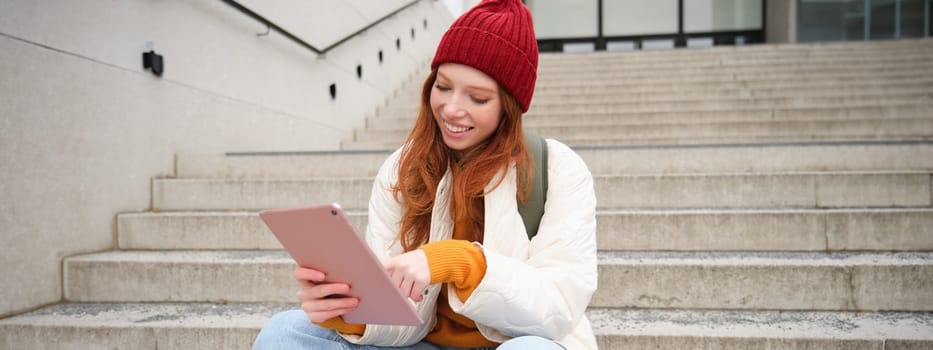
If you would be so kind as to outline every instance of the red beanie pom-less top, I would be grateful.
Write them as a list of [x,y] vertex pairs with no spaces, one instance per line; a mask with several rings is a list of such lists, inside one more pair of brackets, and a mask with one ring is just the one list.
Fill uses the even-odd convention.
[[464,64],[480,70],[493,78],[519,102],[523,112],[528,112],[535,86],[538,60],[538,49],[531,14],[527,7],[518,0],[487,0],[478,4],[454,21],[441,40],[431,65],[432,70],[441,64],[449,62]]

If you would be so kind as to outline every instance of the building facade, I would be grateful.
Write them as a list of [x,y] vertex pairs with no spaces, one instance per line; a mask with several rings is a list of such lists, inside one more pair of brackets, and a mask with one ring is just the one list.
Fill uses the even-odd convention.
[[[669,0],[571,0],[559,1],[525,0],[533,14],[541,51],[609,51],[690,47],[702,47],[759,43],[815,42],[914,38],[930,36],[931,0]],[[471,2],[466,0],[464,7],[468,7]]]

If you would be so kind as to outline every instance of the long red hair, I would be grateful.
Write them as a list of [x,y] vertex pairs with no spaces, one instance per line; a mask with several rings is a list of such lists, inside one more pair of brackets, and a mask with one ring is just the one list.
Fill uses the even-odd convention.
[[[465,219],[469,222],[468,228],[472,241],[482,241],[484,229],[484,190],[497,174],[514,163],[518,170],[518,200],[525,203],[530,193],[532,159],[524,141],[522,125],[522,110],[516,99],[500,86],[499,95],[502,107],[502,114],[495,132],[486,140],[475,146],[458,154],[445,145],[430,104],[430,96],[438,72],[434,68],[423,84],[420,111],[414,126],[406,141],[399,163],[398,172],[398,181],[392,189],[396,197],[403,204],[403,213],[400,224],[399,240],[406,252],[416,249],[428,241],[433,207],[438,184],[448,169],[452,172],[451,215],[452,220]],[[497,187],[504,178],[499,178],[492,188]]]

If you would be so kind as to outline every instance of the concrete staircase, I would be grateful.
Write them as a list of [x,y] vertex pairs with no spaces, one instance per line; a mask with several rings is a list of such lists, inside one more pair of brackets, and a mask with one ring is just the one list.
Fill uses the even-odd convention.
[[[933,62],[933,40],[812,45],[788,45],[611,54],[542,55],[535,101],[525,120],[527,128],[575,147],[597,178],[600,287],[588,310],[602,349],[933,349]],[[337,201],[350,210],[355,224],[362,228],[372,178],[389,151],[401,143],[415,113],[420,81],[345,142],[345,151],[281,154],[179,155],[176,177],[154,179],[152,212],[118,214],[117,250],[65,258],[63,266],[66,302],[0,321],[0,348],[245,349],[268,317],[279,310],[294,308],[293,264],[255,215],[258,209]]]

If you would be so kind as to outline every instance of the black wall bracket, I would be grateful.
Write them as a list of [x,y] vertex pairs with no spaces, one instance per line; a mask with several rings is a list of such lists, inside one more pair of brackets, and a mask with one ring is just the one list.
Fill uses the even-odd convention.
[[163,56],[155,53],[153,49],[148,52],[144,52],[142,55],[143,59],[143,65],[144,69],[150,69],[155,76],[161,77],[164,70]]

